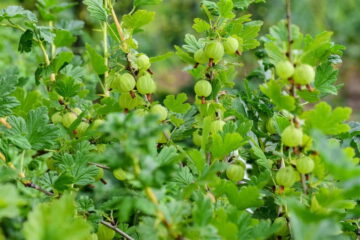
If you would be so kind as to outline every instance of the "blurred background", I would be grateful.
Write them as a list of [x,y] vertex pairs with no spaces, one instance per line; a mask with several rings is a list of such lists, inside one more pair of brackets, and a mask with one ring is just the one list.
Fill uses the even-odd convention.
[[[334,106],[341,105],[347,105],[354,109],[353,118],[359,121],[360,117],[360,0],[293,0],[293,20],[295,24],[299,25],[304,33],[316,34],[324,30],[330,30],[334,32],[334,41],[347,46],[340,70],[340,82],[345,84],[340,95],[328,99]],[[149,8],[158,12],[155,21],[146,27],[144,32],[136,35],[141,45],[141,50],[151,56],[159,55],[173,50],[173,45],[182,45],[185,33],[195,33],[191,28],[193,18],[202,16],[199,6],[200,0],[165,0],[162,4]],[[184,66],[175,56],[168,60],[158,63],[154,67],[161,91],[175,93],[192,84],[190,76],[183,70]],[[15,62],[23,74],[33,74],[35,68],[31,54],[20,56],[17,52],[17,44],[19,35],[15,35],[8,29],[0,28],[0,72]],[[264,20],[262,34],[267,33],[269,27],[285,17],[284,0],[267,0],[267,2],[252,5],[248,11],[253,15],[253,19]],[[77,3],[75,7],[63,13],[60,18],[82,20],[85,24],[85,31],[80,34],[85,42],[95,39],[101,39],[97,30],[97,23],[91,21],[81,0],[67,0],[71,2]],[[36,11],[36,0],[0,0],[0,8],[20,3],[24,8]],[[131,10],[132,0],[123,0],[115,3],[120,15]],[[248,61],[244,58],[246,63],[242,75],[243,77],[254,68],[254,61]]]

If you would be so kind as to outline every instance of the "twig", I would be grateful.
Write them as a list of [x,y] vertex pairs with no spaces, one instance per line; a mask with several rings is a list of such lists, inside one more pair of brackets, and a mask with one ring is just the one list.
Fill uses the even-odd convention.
[[287,55],[290,61],[292,60],[292,45],[293,41],[292,36],[292,28],[291,30],[292,24],[291,6],[291,0],[286,0],[286,16],[287,22],[288,40],[288,46]]
[[47,195],[48,196],[52,196],[53,194],[53,193],[46,190],[37,185],[32,182],[30,182],[22,181],[22,184],[26,187],[35,189]]
[[130,240],[134,240],[133,238],[124,232],[120,229],[115,226],[114,226],[110,223],[103,220],[102,219],[100,223],[109,228],[113,230],[117,233],[124,237],[125,239]]
[[307,194],[308,188],[307,189],[306,176],[303,174],[301,174],[301,178],[303,190],[305,194]]
[[95,166],[103,169],[108,170],[111,168],[105,165],[93,162],[91,162],[87,163],[90,165],[94,165]]

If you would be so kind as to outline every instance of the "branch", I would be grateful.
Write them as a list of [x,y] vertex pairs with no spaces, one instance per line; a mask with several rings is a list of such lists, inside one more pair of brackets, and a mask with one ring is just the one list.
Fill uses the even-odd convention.
[[53,193],[46,190],[37,185],[32,182],[26,181],[22,181],[22,184],[26,187],[35,189],[47,195],[48,196],[52,196],[53,194]]
[[124,232],[120,229],[115,226],[114,226],[110,223],[103,220],[102,219],[100,223],[109,228],[113,230],[117,233],[121,235],[123,237],[128,240],[134,240],[133,238],[126,233]]
[[290,61],[292,60],[292,45],[293,41],[292,36],[292,28],[291,30],[292,23],[291,6],[291,0],[286,0],[286,17],[287,21],[288,39],[288,50],[287,54]]

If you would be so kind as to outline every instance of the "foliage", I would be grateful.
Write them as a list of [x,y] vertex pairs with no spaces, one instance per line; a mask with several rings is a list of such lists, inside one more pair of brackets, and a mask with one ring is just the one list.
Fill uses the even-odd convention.
[[[80,20],[62,21],[62,14],[75,6],[70,2],[54,0],[38,0],[35,13],[18,6],[10,6],[0,11],[0,24],[18,38],[18,53],[22,58],[31,57],[27,71],[15,67],[1,72],[0,109],[0,239],[28,240],[57,239],[230,239],[356,239],[359,231],[360,170],[359,161],[359,123],[348,121],[352,109],[341,107],[333,108],[321,99],[338,91],[336,66],[345,48],[332,42],[332,32],[323,32],[314,36],[304,34],[287,19],[270,28],[269,33],[262,37],[258,36],[263,23],[243,12],[254,3],[263,4],[263,0],[237,0],[201,1],[202,16],[193,20],[193,32],[186,34],[183,46],[175,46],[175,51],[149,58],[142,50],[138,34],[146,34],[146,26],[156,19],[156,13],[144,7],[167,2],[135,0],[131,11],[120,18],[115,4],[109,0],[83,0],[101,38],[92,38],[82,32],[83,24]],[[182,93],[162,97],[155,92],[158,77],[152,66],[169,57],[179,57],[197,85],[192,94]],[[239,79],[244,53],[256,55],[259,66],[244,79]],[[260,87],[250,83],[253,79],[260,81]]]

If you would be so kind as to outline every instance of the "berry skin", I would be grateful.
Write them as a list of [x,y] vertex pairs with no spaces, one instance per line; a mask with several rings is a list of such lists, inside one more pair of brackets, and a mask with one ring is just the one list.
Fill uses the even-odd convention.
[[287,221],[285,217],[279,217],[274,220],[274,224],[279,225],[280,227],[275,234],[277,236],[287,236],[289,234],[289,230]]
[[116,168],[113,172],[114,177],[118,180],[120,181],[124,181],[127,178],[126,173],[123,169],[119,168],[117,170]]
[[75,113],[71,112],[70,112],[68,113],[67,113],[63,116],[62,123],[66,128],[69,128],[72,124],[77,118],[77,115]]
[[289,187],[293,186],[296,181],[296,174],[293,168],[291,167],[285,167],[280,169],[279,169],[277,173],[276,174],[276,182],[280,185],[285,187]]
[[266,122],[266,129],[268,132],[268,133],[272,134],[276,134],[277,132],[275,125],[276,123],[275,119],[271,118]]
[[83,111],[79,108],[75,108],[71,110],[71,111],[77,115],[80,115],[82,112]]
[[103,178],[104,174],[104,170],[102,168],[98,168],[98,172],[96,176],[93,178],[97,181],[98,181]]
[[77,127],[76,130],[77,134],[81,136],[82,135],[85,133],[89,126],[89,124],[85,122],[81,122]]
[[192,137],[193,143],[197,146],[201,146],[202,144],[202,136],[197,132],[199,131],[195,131],[195,133],[194,131]]
[[227,168],[226,173],[227,177],[232,181],[236,183],[237,182],[241,181],[244,177],[245,175],[245,171],[243,167],[238,165],[234,165],[232,164]]
[[97,129],[105,122],[103,119],[96,119],[92,124],[92,128]]
[[238,50],[239,46],[239,43],[237,39],[233,37],[228,37],[224,42],[223,44],[225,52],[225,53],[230,54],[236,54],[234,53]]
[[143,95],[150,94],[154,93],[156,90],[156,85],[154,81],[150,75],[148,74],[146,74],[138,79],[136,86],[138,91]]
[[150,60],[148,56],[144,54],[141,54],[137,56],[136,60],[136,64],[140,70],[145,70],[149,69],[151,65]]
[[282,133],[281,138],[282,142],[285,146],[292,147],[296,147],[302,145],[303,134],[302,130],[291,125],[290,124]]
[[111,88],[112,88],[121,92],[129,92],[135,88],[136,82],[134,78],[131,74],[127,73],[125,73],[123,74],[115,77],[111,83]]
[[200,49],[196,51],[194,55],[194,58],[197,63],[203,64],[207,63],[209,59],[207,57],[205,54],[203,49]]
[[115,236],[115,232],[111,229],[107,227],[102,224],[99,224],[97,233],[98,239],[99,240],[112,240]]
[[295,69],[292,63],[288,61],[283,61],[278,63],[277,62],[276,67],[275,65],[277,75],[282,79],[287,79],[294,75]]
[[309,157],[306,156],[299,158],[296,163],[296,167],[299,173],[300,172],[302,174],[307,174],[313,171],[315,166],[314,161]]
[[210,130],[213,135],[218,133],[219,132],[223,130],[223,125],[224,127],[225,123],[223,120],[216,120],[212,122],[210,128]]
[[120,96],[119,101],[119,105],[124,109],[131,110],[142,104],[142,101],[140,97],[136,95],[135,98],[132,97],[130,93],[122,93]]
[[222,58],[224,54],[224,48],[221,42],[215,41],[212,42],[207,44],[205,47],[204,51],[207,58],[215,60],[213,61],[215,62],[219,62]]
[[59,123],[61,123],[63,118],[63,117],[60,112],[58,112],[56,113],[51,116],[51,120],[54,124]]
[[212,86],[211,85],[208,81],[204,80],[201,80],[197,82],[194,87],[194,90],[197,96],[203,97],[207,97],[211,94],[212,90]]
[[168,137],[172,136],[171,135],[170,131],[168,130],[164,130],[166,131],[162,132],[158,138],[157,142],[163,144],[167,143],[169,141]]
[[168,116],[168,112],[166,108],[159,104],[158,104],[151,106],[150,113],[151,113],[158,116],[159,120],[159,121],[163,121],[166,120],[167,116]]
[[295,69],[294,76],[294,80],[296,84],[305,85],[312,83],[315,79],[315,71],[313,67],[309,65],[305,64],[304,64],[297,66]]

